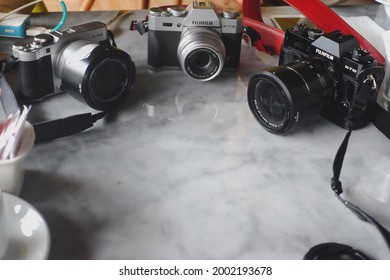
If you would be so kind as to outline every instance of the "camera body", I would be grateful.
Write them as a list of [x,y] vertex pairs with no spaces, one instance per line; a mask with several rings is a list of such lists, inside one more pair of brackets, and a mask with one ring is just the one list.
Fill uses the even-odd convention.
[[193,1],[185,8],[178,6],[173,6],[165,9],[161,8],[151,8],[149,12],[148,21],[148,64],[153,68],[172,67],[176,67],[180,66],[186,74],[195,79],[204,81],[209,80],[217,76],[223,68],[238,68],[240,59],[242,30],[242,18],[237,11],[231,10],[223,11],[221,15],[217,14],[211,2]]
[[29,101],[39,101],[48,96],[67,90],[72,96],[98,110],[110,110],[124,99],[129,93],[135,78],[135,67],[129,55],[123,51],[111,45],[106,25],[100,22],[90,22],[81,25],[70,27],[64,31],[56,31],[46,34],[37,35],[33,39],[14,43],[12,47],[13,55],[17,60],[16,75],[18,90],[22,97]]
[[[361,49],[357,40],[353,35],[345,35],[337,31],[331,32],[325,34],[322,30],[311,28],[304,24],[298,24],[286,31],[279,60],[279,65],[288,65],[296,61],[300,61],[309,66],[305,70],[309,72],[316,60],[322,62],[324,70],[328,74],[317,74],[319,82],[323,83],[322,79],[328,78],[328,87],[322,89],[320,114],[337,125],[346,129],[358,129],[368,124],[371,120],[372,112],[377,96],[378,90],[383,80],[384,74],[384,69],[377,65],[376,61],[367,50]],[[314,88],[310,90],[316,92]]]

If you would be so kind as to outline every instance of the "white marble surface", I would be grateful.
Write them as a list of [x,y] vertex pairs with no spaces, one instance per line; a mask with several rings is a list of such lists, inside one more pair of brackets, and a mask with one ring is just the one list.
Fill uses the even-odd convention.
[[[137,66],[137,79],[133,94],[115,113],[89,131],[41,145],[36,145],[27,161],[25,180],[21,196],[40,211],[48,223],[52,235],[51,259],[301,259],[311,246],[324,242],[337,242],[347,244],[363,251],[375,259],[390,259],[390,252],[377,230],[359,220],[336,199],[330,188],[333,158],[346,132],[342,129],[321,118],[293,134],[286,136],[276,136],[267,132],[256,122],[247,105],[246,90],[250,76],[269,64],[274,64],[276,58],[255,52],[251,47],[243,46],[240,69],[236,72],[222,73],[218,78],[206,83],[194,82],[179,70],[150,73],[146,64],[147,37],[128,30],[130,19],[143,19],[143,13],[136,12],[112,26],[119,47],[129,52]],[[390,143],[373,125],[353,133],[342,173],[345,197],[355,202],[390,229],[389,175],[390,171]],[[31,120],[50,119],[90,111],[87,107],[65,94],[35,105],[32,110]],[[112,16],[112,13],[98,13],[82,14],[70,13],[69,24]],[[374,6],[368,9],[374,17],[380,11]],[[49,22],[38,16],[32,22]],[[48,18],[54,22],[58,19],[53,15]]]

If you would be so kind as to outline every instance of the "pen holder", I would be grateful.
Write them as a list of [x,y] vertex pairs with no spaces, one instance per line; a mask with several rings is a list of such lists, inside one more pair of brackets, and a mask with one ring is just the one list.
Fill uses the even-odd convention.
[[14,158],[5,160],[0,160],[0,187],[3,192],[10,193],[17,196],[19,195],[22,187],[25,171],[24,167],[25,163],[25,159],[30,152],[34,144],[35,140],[35,134],[34,129],[30,123],[26,121],[26,123],[18,152]]

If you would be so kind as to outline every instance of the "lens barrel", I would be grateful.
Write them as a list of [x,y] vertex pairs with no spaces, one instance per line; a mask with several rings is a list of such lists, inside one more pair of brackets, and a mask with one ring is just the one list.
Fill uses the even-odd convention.
[[216,77],[221,71],[223,67],[226,54],[226,49],[219,34],[215,31],[209,29],[198,27],[188,29],[184,32],[180,40],[177,50],[177,55],[180,66],[185,73],[191,77],[198,80],[207,81]]
[[301,60],[281,66],[273,67],[269,67],[265,69],[251,78],[248,85],[248,103],[251,110],[257,121],[267,130],[276,134],[286,134],[299,128],[312,121],[320,114],[321,110],[336,92],[336,74],[335,70],[331,64],[319,59],[302,59]]
[[111,46],[104,46],[80,40],[81,41],[74,41],[63,49],[58,58],[56,67],[58,76],[61,80],[65,90],[78,100],[86,103],[91,107],[97,110],[106,111],[110,111],[125,99],[129,95],[135,80],[135,66],[128,54],[121,50]]

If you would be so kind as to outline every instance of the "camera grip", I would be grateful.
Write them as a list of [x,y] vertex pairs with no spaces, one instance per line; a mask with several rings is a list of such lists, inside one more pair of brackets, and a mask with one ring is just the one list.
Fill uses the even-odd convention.
[[149,29],[148,34],[148,64],[155,68],[160,68],[164,66],[179,66],[177,55],[177,47],[180,40],[181,32],[164,32],[152,30]]
[[47,95],[54,92],[53,76],[51,60],[51,56],[47,56],[38,60],[32,61],[19,61],[19,62],[16,68],[16,76],[19,94],[20,93],[25,99],[33,101],[42,99]]

